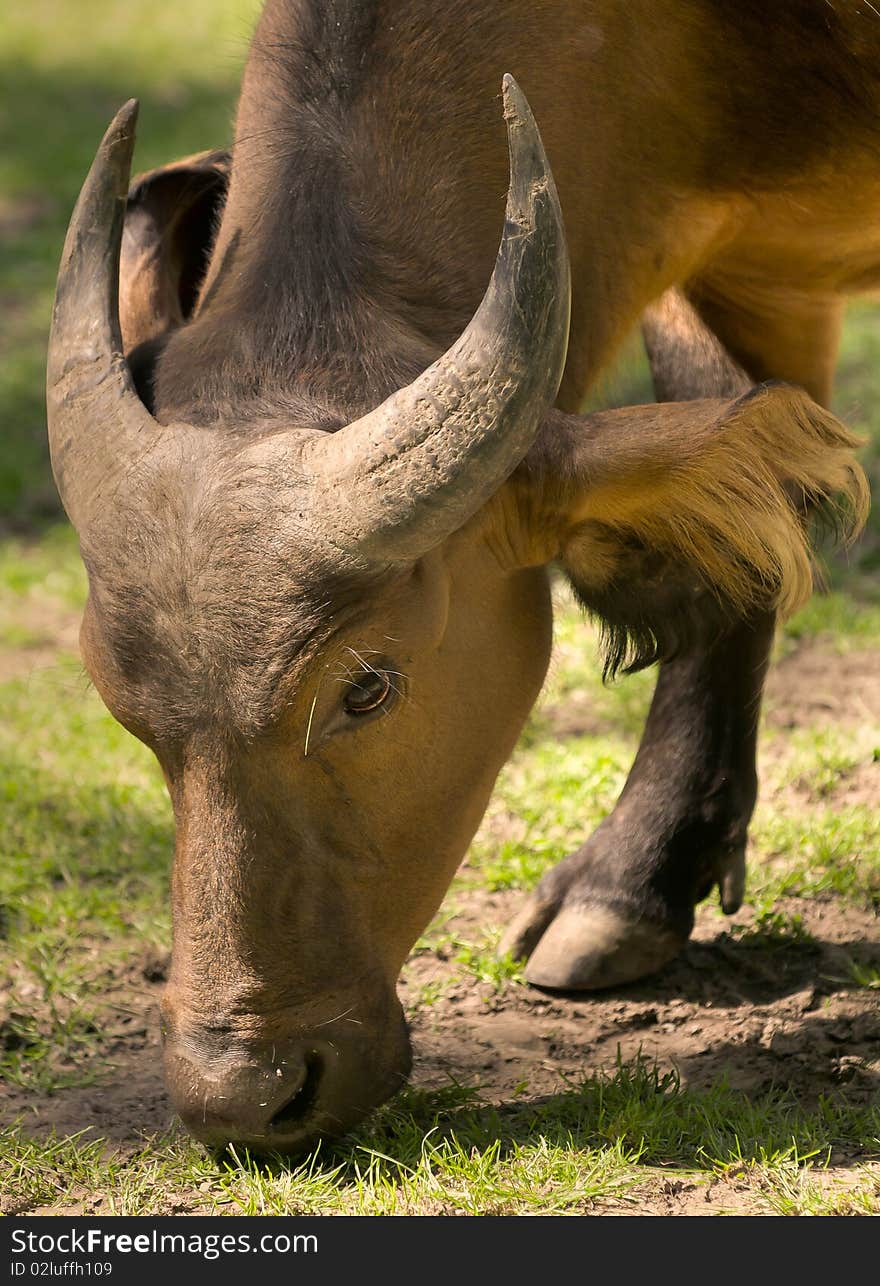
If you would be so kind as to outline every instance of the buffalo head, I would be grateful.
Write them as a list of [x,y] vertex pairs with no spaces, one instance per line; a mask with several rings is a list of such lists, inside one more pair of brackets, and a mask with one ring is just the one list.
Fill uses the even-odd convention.
[[158,422],[139,399],[123,356],[117,305],[119,258],[137,104],[127,104],[109,127],[73,215],[59,276],[49,358],[48,397],[52,462],[59,490],[79,537],[91,587],[81,635],[87,665],[112,714],[154,750],[164,770],[176,817],[173,965],[163,1005],[166,1068],[174,1102],[191,1131],[207,1140],[289,1150],[346,1127],[395,1090],[409,1069],[408,1040],[394,985],[405,955],[441,900],[543,679],[551,630],[545,578],[535,569],[497,575],[506,555],[468,530],[527,451],[556,392],[565,359],[569,305],[568,261],[557,195],[538,133],[523,96],[509,77],[504,87],[512,166],[505,227],[489,289],[471,322],[451,349],[378,408],[333,432],[313,423],[204,426]]

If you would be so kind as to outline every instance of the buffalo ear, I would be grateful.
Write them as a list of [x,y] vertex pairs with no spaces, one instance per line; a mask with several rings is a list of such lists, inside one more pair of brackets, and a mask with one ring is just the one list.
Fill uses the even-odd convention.
[[561,563],[584,606],[604,623],[606,671],[638,667],[691,650],[755,610],[777,610],[785,616],[806,600],[812,588],[811,552],[804,520],[804,501],[821,508],[849,539],[864,525],[869,499],[867,480],[853,453],[861,441],[799,388],[778,383],[761,385],[734,399],[703,399],[624,408],[582,417],[555,412],[548,416],[541,436],[513,482],[521,487],[514,513],[526,515],[529,529],[540,534],[524,544]]
[[142,397],[149,403],[148,384],[153,361],[166,336],[188,319],[194,309],[227,191],[230,157],[224,150],[199,153],[138,176],[129,187],[120,260],[119,311],[123,342],[133,377]]

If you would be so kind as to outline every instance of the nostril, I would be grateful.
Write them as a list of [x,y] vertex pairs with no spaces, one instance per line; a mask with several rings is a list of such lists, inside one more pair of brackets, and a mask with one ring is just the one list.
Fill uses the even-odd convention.
[[270,1131],[285,1132],[293,1125],[299,1124],[308,1114],[316,1100],[323,1069],[319,1054],[312,1052],[305,1057],[305,1076],[299,1087],[273,1115],[269,1124]]

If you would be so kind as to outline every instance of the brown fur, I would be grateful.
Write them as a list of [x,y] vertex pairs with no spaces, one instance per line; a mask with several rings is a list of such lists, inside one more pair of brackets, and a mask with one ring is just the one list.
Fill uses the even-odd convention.
[[[880,30],[839,5],[823,54],[787,48],[787,23],[808,34],[815,16],[803,0],[733,9],[705,0],[535,0],[527,6],[454,0],[430,11],[421,0],[268,0],[245,72],[229,184],[213,247],[204,218],[189,254],[209,263],[191,314],[180,302],[181,264],[152,261],[142,304],[139,384],[163,425],[181,422],[112,490],[83,543],[92,587],[83,640],[87,663],[111,710],[157,751],[175,804],[174,965],[164,1004],[167,1067],[176,1103],[190,1127],[207,1140],[296,1149],[348,1126],[397,1084],[408,1060],[393,984],[406,953],[440,901],[544,679],[550,646],[549,561],[560,557],[587,603],[608,621],[611,667],[675,651],[677,622],[688,615],[713,632],[746,607],[784,610],[803,600],[811,580],[799,502],[841,493],[857,524],[866,503],[848,432],[797,388],[760,388],[755,395],[578,417],[585,394],[646,305],[679,282],[743,370],[794,380],[827,397],[841,293],[880,277],[880,238],[865,215],[880,186],[866,162],[878,139],[877,82],[866,70],[880,54]],[[422,557],[369,570],[355,556],[333,568],[324,554],[349,515],[310,506],[307,442],[347,424],[426,368],[466,327],[490,278],[508,182],[498,87],[507,70],[520,80],[540,124],[567,220],[573,287],[571,343],[557,411],[549,414],[526,461],[475,518]],[[401,682],[398,698],[369,718],[352,717],[344,696],[370,659]],[[137,189],[147,242],[162,244],[158,174]],[[759,10],[774,38],[751,35]]]
[[850,505],[850,513],[841,512],[841,525],[850,532],[862,526],[870,503],[864,474],[855,465],[852,452],[861,442],[799,391],[781,386],[760,388],[722,409],[698,400],[684,407],[666,405],[623,413],[630,450],[616,442],[609,477],[603,476],[602,446],[584,449],[585,476],[575,502],[567,507],[573,529],[564,544],[563,560],[572,563],[571,544],[583,538],[581,524],[595,524],[686,564],[727,599],[736,614],[746,614],[758,599],[771,599],[783,618],[802,606],[812,591],[811,561],[806,536],[788,499],[787,488],[800,487],[812,502]]
[[599,413],[579,419],[553,415],[512,484],[495,524],[524,527],[513,556],[562,561],[583,603],[605,626],[606,674],[654,663],[710,637],[757,606],[772,606],[784,618],[811,594],[814,566],[802,509],[792,504],[793,495],[805,499],[837,532],[850,537],[862,527],[869,503],[866,480],[851,454],[860,441],[798,389],[777,385],[760,387],[733,401],[698,400],[685,404],[661,404]]
[[[605,627],[606,674],[612,674],[624,663],[629,670],[674,656],[694,642],[698,626],[704,640],[755,608],[772,605],[783,618],[803,604],[812,592],[813,568],[805,527],[790,503],[791,487],[799,488],[814,506],[823,506],[833,524],[851,533],[863,524],[869,501],[864,475],[854,464],[852,452],[859,441],[799,391],[780,386],[757,390],[726,406],[696,400],[685,408],[660,406],[607,414],[622,423],[616,436],[610,424],[596,426],[615,443],[610,478],[606,473],[602,439],[580,449],[584,473],[575,503],[566,506],[572,525],[563,540],[562,561],[584,603]],[[708,591],[715,603],[707,604],[699,590]]]
[[[157,403],[163,418],[268,395],[283,401],[292,380],[338,403],[343,417],[382,398],[424,359],[403,337],[417,335],[439,353],[464,328],[489,280],[507,181],[498,94],[502,72],[512,70],[529,96],[554,168],[571,244],[574,295],[570,352],[560,405],[576,411],[592,381],[649,301],[678,280],[709,290],[731,317],[744,308],[762,318],[764,375],[810,384],[811,372],[772,355],[784,347],[792,301],[846,289],[846,265],[859,257],[858,288],[880,277],[880,243],[873,230],[878,186],[865,159],[876,155],[880,94],[872,71],[880,57],[880,20],[851,7],[785,0],[771,10],[754,0],[732,7],[700,0],[620,5],[609,0],[537,0],[525,9],[452,0],[429,19],[418,0],[351,1],[269,0],[244,80],[229,197],[196,321],[173,338],[157,366]],[[816,264],[823,243],[838,272],[817,279]],[[228,320],[243,311],[250,318],[246,333]]]

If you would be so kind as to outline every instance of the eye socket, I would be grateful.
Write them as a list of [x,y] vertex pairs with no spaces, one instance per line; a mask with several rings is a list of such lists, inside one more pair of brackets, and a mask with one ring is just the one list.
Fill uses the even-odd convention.
[[359,674],[352,680],[343,700],[343,706],[347,714],[357,717],[372,713],[387,703],[395,691],[389,675],[383,669],[368,669]]

